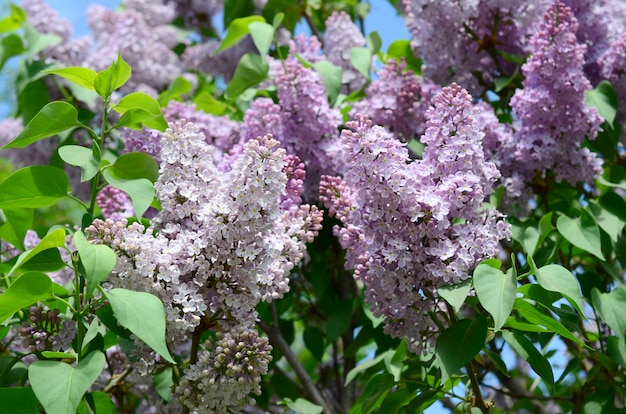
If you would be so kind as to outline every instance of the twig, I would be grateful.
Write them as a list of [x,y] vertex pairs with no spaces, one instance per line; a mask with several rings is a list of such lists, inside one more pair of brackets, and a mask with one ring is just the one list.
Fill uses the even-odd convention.
[[127,366],[120,374],[112,376],[110,381],[109,382],[102,391],[105,393],[108,393],[114,389],[118,384],[120,382],[132,371],[132,366]]
[[278,348],[286,359],[303,385],[309,396],[315,404],[321,405],[324,409],[324,413],[329,414],[336,414],[336,411],[329,401],[325,399],[315,385],[312,379],[294,353],[280,331],[277,324],[277,317],[274,304],[272,304],[272,309],[274,324],[270,325],[264,321],[260,321],[259,325],[267,334],[272,344]]

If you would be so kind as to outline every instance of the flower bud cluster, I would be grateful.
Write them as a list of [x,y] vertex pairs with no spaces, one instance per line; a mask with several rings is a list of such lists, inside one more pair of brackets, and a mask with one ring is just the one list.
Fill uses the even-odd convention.
[[34,306],[30,308],[28,317],[26,321],[18,331],[22,339],[23,346],[32,352],[37,351],[65,351],[71,348],[71,343],[76,333],[75,321],[62,319],[58,309],[50,310],[46,310],[41,306]]
[[199,353],[197,362],[187,369],[175,392],[179,395],[181,402],[198,413],[218,413],[237,412],[243,410],[246,404],[254,404],[254,400],[248,396],[253,393],[259,395],[261,394],[260,382],[261,376],[267,373],[271,357],[272,348],[267,338],[259,337],[258,332],[254,329],[240,327],[224,333],[218,332],[215,339],[208,340],[205,349]]
[[374,314],[385,319],[385,331],[393,336],[406,339],[411,350],[426,352],[433,344],[439,329],[429,314],[437,311],[437,287],[457,283],[470,277],[472,270],[480,260],[497,255],[500,240],[509,237],[511,230],[497,211],[483,206],[500,174],[493,163],[485,162],[481,142],[483,137],[475,118],[475,109],[467,92],[454,83],[432,99],[433,106],[426,113],[426,131],[421,140],[426,144],[422,160],[411,161],[403,144],[381,126],[373,126],[368,117],[358,116],[346,125],[351,129],[342,131],[342,141],[348,157],[348,168],[343,178],[324,177],[321,187],[321,198],[327,208],[342,221],[343,226],[333,229],[343,247],[347,249],[346,267],[354,268],[354,276],[366,282],[366,300],[372,305]]

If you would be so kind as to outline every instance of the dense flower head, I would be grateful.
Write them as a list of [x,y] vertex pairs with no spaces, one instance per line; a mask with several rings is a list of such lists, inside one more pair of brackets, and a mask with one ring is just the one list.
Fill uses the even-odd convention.
[[[610,82],[614,89],[620,103],[626,96],[626,34],[622,36],[614,40],[598,59],[599,64],[602,77]],[[618,105],[618,111],[616,121],[622,124],[626,121],[626,108],[622,105]]]
[[319,75],[313,68],[305,68],[296,58],[292,57],[285,61],[285,71],[278,76],[277,80],[279,105],[281,109],[283,136],[278,137],[289,153],[296,155],[304,162],[307,170],[307,181],[305,185],[305,198],[310,199],[316,191],[322,171],[336,171],[335,161],[329,154],[328,148],[337,141],[338,127],[341,121],[341,115],[337,109],[330,107],[325,88]]
[[424,132],[425,112],[430,105],[430,99],[438,91],[439,87],[406,69],[406,63],[390,59],[378,72],[378,79],[374,80],[366,89],[366,97],[362,100],[355,103],[352,110],[352,114],[360,113],[368,115],[374,124],[385,126],[401,140],[407,143],[412,138],[417,138]]
[[252,393],[260,395],[261,391],[260,384],[262,375],[267,374],[268,366],[272,359],[271,354],[272,348],[267,339],[259,336],[256,330],[248,328],[240,328],[226,333],[217,332],[216,339],[209,339],[207,346],[198,356],[198,361],[187,369],[176,390],[180,401],[195,412],[202,413],[215,413],[238,412],[243,410],[246,404],[254,404],[254,399],[247,397]]
[[174,28],[164,25],[170,16],[174,16],[173,9],[161,2],[149,2],[136,0],[129,3],[124,11],[113,11],[96,4],[89,5],[87,9],[87,20],[96,40],[96,51],[87,58],[85,64],[99,71],[107,67],[116,60],[118,52],[132,68],[132,74],[128,83],[122,87],[122,91],[135,91],[140,86],[148,90],[152,90],[154,94],[168,86],[176,77],[182,73],[182,67],[177,56],[171,49],[175,46],[178,36]]
[[474,93],[482,92],[482,87],[473,72],[479,72],[485,82],[491,82],[497,77],[512,73],[514,68],[501,57],[489,52],[493,47],[511,54],[524,54],[527,40],[535,25],[534,24],[545,9],[544,1],[522,2],[514,0],[477,0],[467,1],[445,0],[402,0],[401,6],[406,16],[407,24],[412,35],[412,44],[424,61],[422,69],[425,77],[441,85],[446,85],[453,81],[461,84]]
[[347,124],[349,129],[342,131],[342,140],[348,159],[348,167],[343,179],[324,177],[321,188],[321,199],[331,213],[335,213],[343,225],[334,230],[347,253],[346,266],[354,268],[355,276],[365,281],[367,301],[372,305],[374,314],[385,319],[385,330],[393,336],[405,338],[413,351],[427,351],[434,343],[438,327],[428,313],[436,311],[437,301],[436,287],[456,283],[470,277],[471,271],[481,259],[497,255],[499,240],[509,237],[510,231],[498,211],[483,207],[499,174],[494,164],[485,161],[481,141],[484,135],[477,124],[470,94],[454,83],[432,99],[433,106],[426,112],[426,131],[421,140],[426,144],[422,160],[411,161],[404,145],[385,129],[372,123],[367,117],[359,116]]
[[[265,347],[261,338],[254,337],[250,330],[257,318],[255,307],[261,301],[270,301],[281,297],[289,288],[289,273],[306,255],[305,243],[310,242],[321,228],[322,213],[317,208],[298,204],[296,196],[302,193],[297,184],[305,172],[296,157],[287,157],[285,151],[271,135],[260,136],[244,143],[241,153],[233,162],[230,171],[218,171],[214,158],[216,148],[208,144],[199,127],[187,122],[172,123],[161,139],[159,180],[154,184],[161,209],[148,229],[138,223],[128,226],[126,221],[97,220],[85,231],[91,241],[109,245],[117,252],[118,260],[110,282],[114,286],[153,293],[163,301],[168,325],[167,338],[172,347],[185,341],[201,323],[226,335],[247,335],[253,346]],[[256,389],[254,381],[234,369],[225,373],[218,370],[208,376],[215,380],[244,381],[251,387],[237,394],[237,399]],[[141,356],[142,372],[146,372],[157,361],[148,348]],[[213,363],[227,357],[214,358],[227,347],[218,340],[206,355]],[[188,380],[196,383],[206,376],[191,366]],[[263,364],[250,363],[262,372]],[[291,203],[286,207],[284,197],[291,197]],[[246,327],[246,334],[239,331],[240,327]],[[187,388],[181,385],[181,394]],[[211,404],[222,404],[214,400]]]
[[326,26],[323,51],[327,59],[332,63],[342,69],[342,78],[343,90],[347,93],[357,90],[364,85],[366,81],[365,77],[356,70],[352,64],[350,59],[351,49],[354,47],[363,47],[366,43],[366,39],[347,13],[343,12],[333,12],[330,17],[326,20]]
[[116,221],[133,216],[134,212],[132,203],[128,195],[123,191],[111,186],[105,186],[98,194],[96,198],[96,202],[102,213],[102,216],[106,219],[111,219]]
[[545,12],[538,30],[530,40],[532,55],[522,67],[525,78],[522,89],[517,91],[510,102],[519,123],[517,137],[516,160],[526,168],[529,178],[547,170],[552,170],[557,181],[565,180],[573,184],[582,181],[591,182],[595,176],[601,172],[602,161],[586,148],[580,148],[584,138],[595,139],[602,121],[595,108],[589,107],[585,102],[585,93],[592,87],[583,72],[585,46],[578,43],[576,36],[578,24],[570,9],[563,3],[557,2]]

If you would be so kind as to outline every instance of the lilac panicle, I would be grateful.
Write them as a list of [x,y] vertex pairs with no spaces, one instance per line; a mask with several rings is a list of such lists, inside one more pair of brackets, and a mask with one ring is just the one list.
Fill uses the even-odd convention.
[[439,91],[439,87],[406,69],[405,63],[390,59],[378,73],[378,79],[374,80],[366,89],[366,98],[353,104],[352,114],[366,114],[374,124],[385,126],[401,140],[407,142],[414,138],[418,138],[424,131],[425,113],[429,106],[431,97]]
[[[322,212],[307,205],[299,205],[297,198],[301,193],[299,182],[305,173],[295,157],[287,157],[285,151],[271,135],[260,136],[243,143],[241,153],[233,162],[230,171],[218,171],[214,157],[216,149],[208,143],[198,126],[180,121],[173,124],[161,137],[160,174],[155,186],[162,209],[152,221],[148,230],[138,223],[128,226],[127,221],[97,220],[85,231],[91,241],[111,246],[119,257],[109,284],[115,286],[153,293],[163,301],[167,320],[167,339],[174,349],[188,340],[190,335],[201,323],[215,331],[223,332],[226,343],[209,341],[204,346],[206,353],[187,369],[176,396],[189,407],[202,404],[217,408],[226,403],[238,406],[249,392],[255,392],[269,360],[267,340],[255,336],[256,304],[280,298],[289,288],[289,273],[306,255],[305,243],[310,242],[321,228]],[[231,390],[234,400],[218,401],[223,395],[217,392],[205,395],[201,401],[194,402],[186,390],[204,387],[208,381],[221,383],[242,382],[248,385]],[[226,362],[227,356],[219,356],[231,343],[233,337],[243,341],[251,352],[257,352],[247,371],[238,371],[243,361]],[[147,348],[142,348],[137,369],[146,374],[158,361],[156,355]],[[216,363],[233,364],[232,371],[223,371]]]
[[422,160],[410,161],[406,147],[384,128],[372,124],[367,117],[358,116],[347,124],[349,130],[342,131],[342,140],[348,163],[343,179],[323,176],[321,188],[321,199],[331,214],[335,213],[343,225],[333,229],[347,252],[346,264],[366,284],[366,298],[375,315],[385,319],[385,331],[394,336],[406,339],[411,350],[427,352],[434,344],[439,326],[428,314],[437,312],[439,301],[436,288],[468,279],[479,260],[497,255],[499,240],[510,237],[510,229],[496,210],[485,208],[483,204],[492,191],[499,174],[494,164],[485,161],[481,141],[484,135],[475,118],[476,113],[469,93],[454,83],[432,99],[433,106],[426,113],[426,131],[421,140],[426,144]]
[[583,73],[585,46],[578,43],[576,36],[578,24],[570,9],[564,3],[556,2],[545,13],[538,30],[530,40],[532,54],[522,68],[525,78],[522,89],[517,91],[511,100],[511,105],[516,115],[519,125],[517,135],[516,160],[527,169],[528,178],[548,170],[553,171],[557,181],[565,180],[573,184],[583,181],[590,182],[602,171],[602,160],[581,145],[585,138],[596,139],[602,120],[595,108],[589,107],[585,102],[585,94],[592,86]]
[[343,93],[349,93],[359,89],[364,85],[366,81],[365,77],[356,70],[352,64],[350,59],[351,49],[354,47],[364,47],[366,43],[366,39],[347,13],[334,11],[326,21],[326,26],[323,51],[327,59],[332,63],[342,69],[342,75]]
[[132,217],[134,215],[134,211],[132,203],[128,195],[123,191],[111,186],[105,186],[98,194],[96,198],[97,204],[101,211],[104,218],[118,221],[124,218]]

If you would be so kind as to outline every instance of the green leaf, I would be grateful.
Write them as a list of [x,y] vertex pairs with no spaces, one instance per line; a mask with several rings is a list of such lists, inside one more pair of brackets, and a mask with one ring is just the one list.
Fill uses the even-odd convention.
[[113,110],[123,115],[118,122],[118,126],[126,126],[135,129],[140,129],[145,126],[149,128],[156,129],[164,132],[168,125],[162,113],[161,108],[157,100],[147,94],[140,92],[133,92],[123,97],[118,104],[113,106]]
[[601,293],[597,288],[593,288],[591,292],[592,303],[594,308],[600,317],[613,329],[620,340],[624,341],[626,330],[626,312],[624,312],[624,305],[626,302],[626,287],[621,286],[608,293]]
[[192,86],[190,82],[182,76],[178,76],[171,84],[167,90],[160,93],[158,101],[161,106],[166,106],[168,102],[174,99],[182,99],[183,95],[189,94],[192,90]]
[[24,250],[23,242],[27,232],[30,228],[33,221],[33,210],[29,208],[19,208],[17,209],[7,209],[1,210],[5,217],[5,223],[0,228],[0,239],[1,239],[11,244],[20,250]]
[[73,238],[80,257],[80,261],[85,272],[85,277],[87,281],[87,285],[85,293],[85,299],[89,299],[96,286],[108,276],[115,266],[116,262],[116,256],[113,250],[109,247],[105,245],[95,245],[88,242],[81,231],[76,231]]
[[347,413],[349,414],[366,414],[370,413],[380,406],[394,384],[393,375],[382,373],[376,375],[368,381],[368,383],[358,399]]
[[88,148],[76,145],[66,145],[59,147],[58,152],[61,159],[68,164],[79,167],[81,171],[81,182],[85,182],[91,180],[98,173],[100,166],[100,161],[93,156],[93,151]]
[[564,215],[560,216],[557,220],[557,229],[565,239],[575,246],[580,248],[594,255],[604,261],[605,259],[602,253],[601,246],[601,242],[599,228],[593,219],[587,212],[583,210],[580,217],[576,218],[571,218]]
[[193,103],[196,105],[197,109],[213,115],[223,115],[226,111],[228,107],[226,104],[220,101],[207,92],[202,92],[193,99]]
[[20,36],[16,34],[11,34],[1,39],[0,44],[0,70],[4,67],[5,63],[11,58],[19,55],[23,53],[27,50],[23,45],[22,40]]
[[585,344],[568,330],[562,324],[552,317],[546,314],[541,312],[535,307],[523,299],[517,299],[515,302],[515,310],[530,323],[536,325],[544,326],[550,331],[558,334],[563,337],[571,340],[585,347]]
[[138,292],[117,288],[104,293],[109,301],[115,316],[119,324],[129,330],[169,362],[175,363],[168,350],[165,338],[165,314],[162,302],[155,296],[149,293],[143,292]]
[[274,36],[274,27],[266,22],[255,21],[249,24],[249,28],[250,34],[255,45],[260,55],[267,55],[272,44]]
[[223,27],[225,28],[229,27],[234,20],[240,17],[254,15],[256,7],[253,0],[224,0]]
[[554,375],[550,364],[547,359],[543,356],[525,336],[517,332],[512,332],[507,330],[503,330],[502,333],[504,340],[511,346],[521,359],[527,361],[535,372],[553,389],[554,387]]
[[[626,223],[618,216],[623,214],[623,212],[618,215],[612,213],[607,210],[600,204],[591,199],[588,206],[585,209],[591,213],[599,227],[607,233],[613,242],[616,242],[621,234]],[[606,194],[615,194],[610,192]]]
[[265,19],[260,16],[249,16],[238,18],[232,21],[228,27],[227,33],[219,47],[213,52],[213,56],[233,46],[241,40],[245,36],[250,33],[250,23],[257,22],[265,23]]
[[294,401],[288,398],[285,398],[280,402],[289,408],[294,411],[301,414],[319,414],[323,412],[323,407],[315,404],[307,400],[302,398],[298,398]]
[[521,226],[523,225],[514,225],[512,228],[512,238],[520,243],[524,249],[525,253],[532,255],[536,250],[538,246],[540,238],[540,234],[538,229],[531,225]]
[[376,53],[381,50],[382,44],[382,40],[379,33],[377,31],[373,31],[368,34],[367,41],[368,48],[373,52],[371,53]]
[[614,361],[623,367],[626,367],[626,344],[623,338],[619,338],[614,336],[609,336],[607,339],[608,348],[608,352],[612,359]]
[[84,394],[95,381],[101,373],[105,363],[105,355],[99,351],[94,351],[89,354],[77,364],[76,369],[63,362],[55,361],[37,361],[29,366],[29,380],[35,394],[48,414],[75,414],[79,404]]
[[153,376],[153,386],[158,395],[165,401],[169,401],[174,383],[173,376],[173,371],[171,367],[166,367],[163,371]]
[[406,341],[402,341],[396,350],[393,355],[389,354],[384,358],[384,362],[388,373],[392,375],[396,383],[400,381],[402,372],[404,367],[404,363],[406,359],[408,353],[408,349]]
[[66,234],[64,228],[58,228],[48,233],[34,248],[25,251],[19,255],[17,260],[13,267],[9,273],[13,273],[17,269],[40,253],[46,250],[65,246],[65,238]]
[[338,302],[332,314],[330,314],[326,322],[327,343],[332,343],[344,333],[349,328],[352,317],[352,299]]
[[77,119],[78,113],[75,107],[67,102],[59,101],[55,101],[47,104],[31,119],[20,134],[13,140],[2,147],[2,149],[13,148],[23,148],[31,144],[44,138],[50,137],[74,127],[83,125]]
[[132,72],[131,68],[123,59],[119,53],[117,60],[106,69],[97,73],[94,82],[95,91],[106,100],[110,97],[111,93],[125,84],[129,79]]
[[350,51],[350,61],[354,68],[360,73],[368,80],[371,78],[371,61],[373,56],[372,52],[369,48],[361,47],[353,47]]
[[586,93],[586,103],[598,110],[598,112],[613,129],[614,127],[614,122],[617,111],[617,104],[618,106],[617,96],[612,86],[608,81],[604,80],[597,85],[595,89],[589,90]]
[[107,170],[113,173],[116,178],[121,179],[137,179],[144,178],[153,183],[159,178],[159,168],[157,163],[154,158],[147,154],[139,152],[131,152],[121,155],[115,162],[115,163],[107,167]]
[[44,358],[49,359],[70,359],[74,360],[77,359],[77,355],[73,353],[61,352],[48,351],[44,351],[41,353]]
[[435,353],[436,356],[434,364],[441,369],[441,382],[443,383],[468,363],[479,353],[483,346],[487,335],[488,325],[486,317],[481,313],[474,320],[464,319],[458,321],[441,333],[436,342]]
[[[0,414],[37,414],[41,413],[41,408],[31,387],[15,387],[11,388],[0,388],[0,400],[2,403],[0,406]],[[2,23],[0,20],[0,28]]]
[[577,278],[567,269],[559,265],[554,264],[550,264],[537,269],[535,274],[538,282],[543,288],[549,291],[560,293],[567,299],[573,303],[580,315],[584,315],[583,308],[582,297]]
[[494,320],[494,330],[497,331],[503,326],[511,312],[516,297],[517,281],[512,272],[504,273],[498,269],[492,267],[485,264],[479,264],[474,271],[473,282],[476,292],[481,304],[492,316]]
[[471,279],[468,279],[457,284],[451,285],[446,285],[440,286],[437,290],[438,294],[443,298],[457,311],[461,308],[460,307],[464,302],[471,288]]
[[247,89],[259,83],[265,79],[269,70],[269,66],[264,57],[250,53],[246,53],[240,60],[236,68],[233,76],[225,91],[225,96],[228,98],[235,98]]
[[117,414],[118,412],[116,408],[109,395],[100,391],[96,391],[85,394],[85,399],[95,414]]
[[88,68],[75,66],[70,67],[48,70],[44,73],[57,75],[62,77],[68,80],[89,90],[94,90],[94,84],[97,73],[93,70]]
[[10,9],[10,15],[0,20],[0,33],[3,33],[16,30],[22,27],[23,23],[27,20],[27,15],[24,9],[12,3],[9,3]]
[[399,60],[403,59],[406,63],[407,69],[411,70],[417,74],[421,74],[421,69],[422,61],[414,55],[410,45],[410,41],[405,39],[400,39],[402,40],[397,40],[391,43],[387,51],[387,57],[394,58]]
[[383,353],[379,355],[372,359],[366,360],[360,363],[356,367],[349,371],[346,376],[345,385],[346,386],[355,379],[357,375],[378,364],[390,355],[393,356],[395,350],[388,350]]
[[39,272],[28,272],[16,279],[0,296],[0,323],[1,323],[18,311],[34,304],[52,297],[52,282],[46,274]]
[[44,34],[39,32],[32,26],[27,23],[24,26],[24,35],[25,44],[28,45],[27,50],[27,57],[34,58],[47,47],[59,44],[64,40],[61,37],[53,34]]
[[115,162],[104,170],[103,175],[106,181],[111,185],[127,193],[131,199],[137,218],[140,218],[152,203],[155,195],[155,191],[153,183],[158,179],[158,166],[155,160],[147,154],[136,152],[121,155]]
[[307,348],[316,359],[321,362],[324,355],[324,339],[323,332],[318,328],[314,326],[307,326],[303,333],[303,339],[305,344]]
[[341,91],[342,85],[342,70],[340,67],[336,66],[327,60],[321,60],[312,65],[316,71],[317,71],[321,78],[327,92],[330,105],[334,105]]

